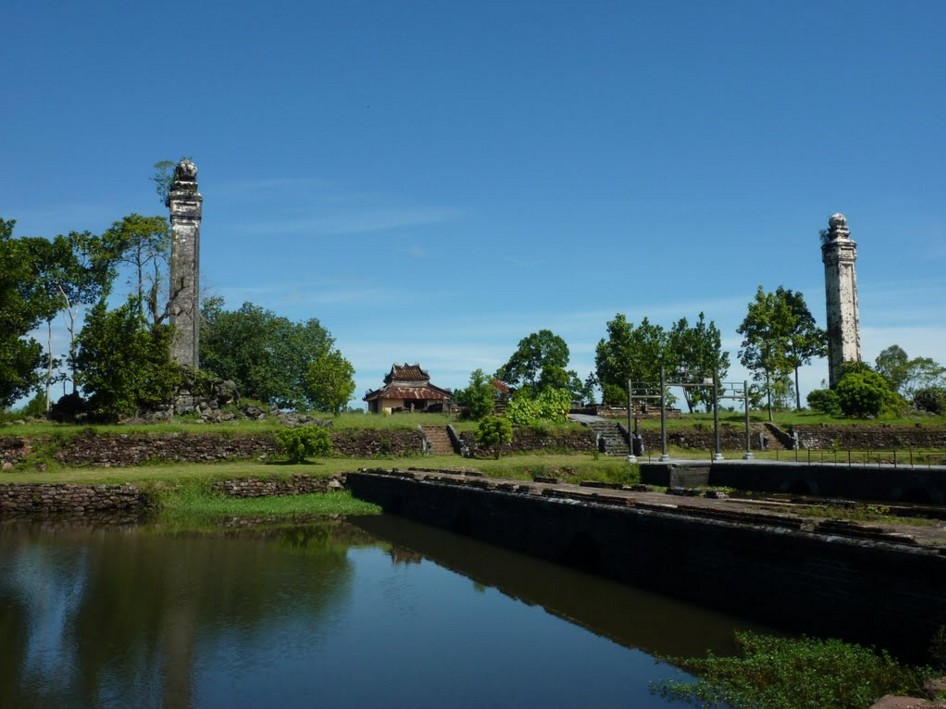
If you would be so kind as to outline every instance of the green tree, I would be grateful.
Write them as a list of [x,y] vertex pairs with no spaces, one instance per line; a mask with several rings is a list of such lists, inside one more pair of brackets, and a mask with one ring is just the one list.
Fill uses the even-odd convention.
[[489,376],[481,369],[476,369],[471,373],[468,386],[455,392],[454,397],[458,404],[466,407],[467,417],[473,420],[479,420],[493,413],[498,391],[493,382],[493,377]]
[[152,323],[161,323],[167,316],[167,269],[171,246],[169,221],[163,216],[147,217],[133,213],[114,223],[102,236],[103,247],[112,262],[130,267],[132,272],[130,277],[132,289],[143,315],[146,308]]
[[570,409],[571,401],[571,393],[565,389],[548,388],[543,390],[535,397],[529,396],[528,391],[518,391],[507,405],[505,415],[514,425],[531,425],[541,421],[556,422],[564,422]]
[[180,381],[180,370],[170,359],[171,327],[164,325],[149,324],[145,319],[135,296],[131,296],[124,304],[110,312],[103,301],[91,309],[84,325],[76,340],[73,357],[77,378],[84,392],[89,398],[89,408],[97,417],[112,420],[139,413],[143,410],[168,403]]
[[769,420],[772,420],[773,399],[777,400],[785,394],[787,376],[792,372],[794,367],[789,355],[791,334],[795,317],[782,288],[773,293],[767,293],[759,286],[754,300],[748,306],[748,313],[736,333],[743,335],[742,347],[739,352],[740,363],[753,373],[753,378],[762,384],[762,393],[766,397]]
[[[78,317],[82,309],[98,302],[108,293],[114,275],[111,264],[102,248],[101,240],[88,232],[72,232],[67,236],[60,235],[51,240],[40,238],[24,239],[24,244],[30,253],[33,273],[30,287],[32,296],[42,312],[47,328],[47,341],[45,387],[46,407],[48,411],[50,400],[50,386],[54,380],[70,378],[64,373],[54,377],[53,370],[65,363],[53,353],[52,324],[57,314],[63,314],[69,335],[69,349],[71,350],[76,338]],[[73,376],[73,392],[77,388]]]
[[794,385],[796,400],[796,409],[801,409],[799,381],[799,370],[801,366],[810,364],[812,359],[827,356],[827,334],[825,330],[818,327],[801,293],[779,287],[776,292],[777,296],[785,300],[792,318],[788,331],[786,353],[788,363],[794,369]]
[[330,350],[335,340],[314,318],[301,323],[294,322],[247,301],[236,311],[223,310],[223,299],[213,298],[203,302],[200,342],[201,367],[222,378],[233,380],[243,396],[262,401],[281,408],[303,409],[312,405],[305,380],[311,364]]
[[635,394],[642,394],[660,380],[661,367],[671,368],[674,363],[670,357],[668,333],[659,325],[652,324],[646,316],[636,328],[623,314],[619,313],[607,325],[608,338],[599,341],[595,353],[596,373],[606,404],[627,403],[626,388],[630,379]]
[[336,416],[346,407],[355,389],[354,375],[355,371],[350,362],[336,349],[330,349],[309,363],[305,381],[305,392],[308,399],[316,410],[329,412]]
[[870,371],[846,373],[837,384],[836,391],[839,405],[844,415],[863,418],[880,414],[892,393],[886,380],[876,372]]
[[45,313],[32,298],[31,285],[33,277],[33,258],[22,240],[12,238],[16,220],[5,220],[0,217],[0,407],[6,408],[31,391],[38,381],[37,369],[41,366],[43,354],[42,345],[28,334],[43,320]]
[[919,389],[914,393],[913,404],[916,409],[936,415],[941,415],[946,413],[946,387],[938,386],[932,386]]
[[836,391],[829,389],[819,389],[808,392],[807,401],[809,408],[815,411],[831,415],[836,415],[841,412],[839,400]]
[[177,163],[170,160],[162,160],[153,164],[154,172],[149,179],[155,185],[155,190],[162,205],[169,206],[169,194],[173,184],[175,168]]
[[507,418],[499,417],[485,417],[479,422],[477,437],[477,442],[484,447],[492,449],[495,458],[499,460],[501,446],[512,442],[512,426]]
[[[706,323],[704,313],[700,312],[696,325],[690,327],[685,317],[681,318],[671,329],[668,336],[668,347],[672,354],[671,358],[675,364],[672,374],[674,380],[680,382],[698,383],[716,377],[721,381],[725,378],[730,364],[728,352],[722,352],[720,332],[713,321]],[[713,403],[713,387],[683,387],[683,393],[688,409],[692,413],[696,404],[703,403],[710,407]]]
[[517,349],[510,358],[496,373],[496,377],[515,388],[528,390],[532,396],[547,387],[561,388],[567,387],[570,373],[567,369],[569,358],[569,348],[564,340],[549,330],[543,329],[520,340]]
[[911,400],[917,391],[924,388],[946,385],[946,369],[930,358],[910,358],[904,350],[898,345],[892,345],[879,353],[875,361],[875,371],[885,378],[893,391]]

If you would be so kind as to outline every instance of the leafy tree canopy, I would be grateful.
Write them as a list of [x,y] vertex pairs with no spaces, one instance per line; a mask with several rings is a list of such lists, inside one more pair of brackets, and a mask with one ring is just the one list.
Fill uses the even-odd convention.
[[30,391],[35,385],[38,378],[36,372],[42,361],[42,346],[28,335],[46,315],[47,305],[37,302],[32,288],[35,260],[23,239],[13,239],[14,220],[0,219],[0,407],[6,408]]
[[517,349],[510,358],[496,373],[497,378],[516,388],[528,390],[532,396],[547,388],[566,388],[573,373],[567,370],[569,359],[569,348],[564,340],[549,330],[543,329],[520,340]]
[[475,420],[481,419],[493,413],[498,390],[493,383],[493,377],[489,376],[481,369],[476,369],[471,373],[468,386],[455,392],[454,397],[458,404],[466,407],[468,418]]
[[911,359],[899,345],[892,345],[879,353],[875,361],[875,371],[886,379],[892,390],[911,400],[917,391],[930,387],[946,385],[946,368],[929,358],[916,357]]
[[[713,321],[706,323],[704,313],[700,312],[696,325],[690,327],[686,318],[682,318],[673,326],[668,336],[668,346],[674,366],[672,376],[674,381],[696,383],[717,377],[719,381],[725,380],[729,367],[729,353],[722,351],[720,332]],[[695,405],[702,403],[711,407],[713,403],[713,387],[706,388],[684,388],[683,392],[689,411],[693,412]]]
[[350,362],[336,349],[329,349],[309,363],[305,381],[305,392],[308,399],[316,410],[329,412],[336,416],[346,407],[355,389],[354,375],[355,371]]
[[92,308],[81,331],[77,337],[73,356],[77,378],[89,400],[89,409],[99,418],[113,419],[136,414],[142,410],[168,403],[180,380],[180,370],[170,359],[171,327],[164,325],[150,325],[141,314],[140,305],[135,296],[130,296],[126,303],[110,312],[103,301]]
[[796,407],[801,408],[797,383],[799,367],[810,362],[813,357],[826,355],[826,337],[824,331],[816,327],[814,320],[805,303],[802,294],[780,287],[773,292],[767,292],[759,285],[754,300],[748,304],[747,315],[736,332],[744,336],[739,355],[740,362],[753,373],[753,378],[761,384],[762,390],[767,399],[770,419],[773,400],[783,396],[790,385],[785,381],[788,374],[795,372]]
[[878,416],[889,401],[892,393],[885,379],[880,375],[872,371],[846,373],[837,384],[836,391],[841,412],[848,416],[859,417]]
[[160,216],[148,217],[133,213],[112,224],[102,235],[102,246],[111,263],[123,265],[130,269],[129,283],[143,314],[146,308],[152,322],[159,323],[167,317],[167,269],[171,246],[170,227],[167,218]]
[[263,401],[281,408],[303,409],[315,405],[305,380],[311,364],[330,352],[334,340],[315,318],[300,324],[248,302],[235,311],[223,310],[223,299],[213,298],[203,302],[200,342],[201,367],[222,378],[234,380],[243,396]]
[[606,403],[627,403],[626,388],[630,379],[635,394],[642,394],[660,380],[660,369],[669,363],[668,333],[659,325],[652,324],[646,316],[636,328],[623,314],[619,313],[607,325],[607,338],[599,341],[595,354],[596,373]]

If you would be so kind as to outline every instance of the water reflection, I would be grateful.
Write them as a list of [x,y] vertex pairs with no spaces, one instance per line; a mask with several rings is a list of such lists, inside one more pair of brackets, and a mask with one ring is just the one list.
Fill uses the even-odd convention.
[[495,588],[511,598],[542,607],[547,611],[629,648],[639,648],[650,654],[666,657],[703,655],[708,648],[721,655],[735,653],[734,631],[747,629],[770,633],[765,627],[686,603],[482,543],[464,536],[443,532],[431,533],[431,528],[396,516],[384,516],[351,518],[353,524],[396,545],[391,557],[397,562],[405,559],[415,562],[425,558],[470,578],[476,588]]
[[0,707],[66,707],[519,706],[665,706],[647,692],[647,681],[676,671],[631,648],[660,653],[702,652],[708,645],[725,652],[735,624],[730,620],[393,517],[375,517],[290,528],[181,535],[147,527],[97,529],[59,526],[0,525]]

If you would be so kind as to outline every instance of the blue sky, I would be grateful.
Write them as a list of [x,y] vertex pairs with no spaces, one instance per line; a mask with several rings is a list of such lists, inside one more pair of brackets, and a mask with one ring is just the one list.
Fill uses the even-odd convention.
[[[617,312],[663,324],[703,312],[720,327],[734,363],[728,380],[748,376],[736,362],[737,328],[757,287],[800,290],[823,327],[824,289],[818,235],[832,212],[844,212],[857,244],[862,348],[868,362],[891,343],[946,363],[946,178],[945,3],[938,0],[820,2],[535,1],[187,2],[138,3],[37,1],[5,7],[0,80],[0,217],[18,220],[16,235],[48,235],[86,229],[99,233],[127,213],[163,214],[149,178],[154,161],[193,156],[204,201],[201,251],[204,292],[223,296],[229,309],[248,300],[297,321],[317,316],[356,368],[357,398],[378,384],[393,362],[420,362],[440,387],[464,387],[473,368],[495,370],[526,335],[546,327],[565,338],[580,377],[594,369],[594,347]],[[822,360],[802,372],[803,394],[828,377]]]

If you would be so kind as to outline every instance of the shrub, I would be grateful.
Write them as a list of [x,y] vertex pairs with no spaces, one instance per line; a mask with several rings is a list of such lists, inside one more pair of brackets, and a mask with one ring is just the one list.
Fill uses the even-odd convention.
[[840,403],[837,393],[830,389],[820,389],[811,391],[807,396],[807,402],[809,407],[814,411],[830,415],[838,415],[841,411]]
[[280,431],[277,435],[277,442],[284,451],[291,462],[296,463],[304,462],[309,457],[323,457],[329,455],[332,450],[332,441],[329,432],[324,428],[316,426],[306,426],[308,427],[293,428]]
[[540,421],[558,422],[565,421],[571,406],[571,395],[569,391],[564,389],[547,388],[534,398],[530,397],[527,392],[520,390],[507,405],[505,415],[513,424],[522,426],[535,424]]
[[946,388],[938,386],[931,386],[916,391],[914,395],[913,404],[916,409],[937,415],[941,415],[946,412]]
[[701,706],[764,707],[771,709],[795,709],[799,707],[829,707],[840,709],[868,707],[883,694],[916,695],[923,692],[923,682],[932,672],[926,668],[916,669],[901,665],[886,653],[832,639],[822,640],[809,638],[793,639],[772,637],[746,632],[735,635],[743,656],[687,659],[672,661],[700,678],[697,682],[683,683],[667,681],[655,684],[652,688],[664,697],[690,701]]
[[498,459],[500,454],[499,450],[501,445],[510,443],[512,439],[512,426],[507,418],[497,417],[488,417],[481,420],[478,427],[477,442],[485,447],[493,449],[495,458]]
[[860,417],[875,416],[881,412],[890,398],[890,389],[885,379],[880,375],[871,371],[852,372],[843,376],[836,388],[836,392],[842,413],[848,416]]
[[469,385],[466,389],[462,389],[455,392],[455,399],[458,404],[466,407],[466,416],[471,419],[478,420],[491,414],[495,407],[495,400],[498,390],[493,384],[493,380],[480,368],[471,373]]

